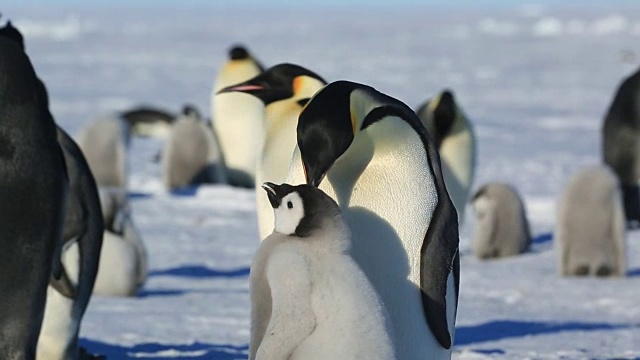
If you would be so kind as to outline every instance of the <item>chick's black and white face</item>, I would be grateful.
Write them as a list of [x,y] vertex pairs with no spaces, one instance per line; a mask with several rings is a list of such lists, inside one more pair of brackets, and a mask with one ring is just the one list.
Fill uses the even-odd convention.
[[291,192],[282,198],[280,205],[274,209],[275,213],[275,231],[287,235],[291,235],[295,233],[297,228],[304,216],[304,207],[302,199],[297,192]]

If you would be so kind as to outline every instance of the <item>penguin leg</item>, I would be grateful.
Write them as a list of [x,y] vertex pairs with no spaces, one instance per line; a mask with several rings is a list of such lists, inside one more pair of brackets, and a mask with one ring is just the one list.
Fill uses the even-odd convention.
[[631,229],[635,229],[640,228],[640,186],[636,184],[632,185],[622,184],[622,191],[624,204],[624,208],[627,222],[627,227]]

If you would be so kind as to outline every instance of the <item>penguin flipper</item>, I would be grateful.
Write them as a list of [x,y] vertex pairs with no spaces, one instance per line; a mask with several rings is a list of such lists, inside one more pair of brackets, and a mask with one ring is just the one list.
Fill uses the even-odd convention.
[[71,299],[75,298],[76,294],[75,287],[69,278],[65,270],[63,265],[61,263],[59,276],[57,279],[53,273],[52,273],[49,284],[56,290],[61,294],[66,297]]
[[456,290],[456,297],[458,296],[459,284],[458,224],[456,214],[451,201],[439,201],[428,229],[421,251],[421,270],[420,283],[422,302],[427,322],[433,334],[443,348],[450,349],[452,345],[452,335],[449,330],[450,326],[447,317],[447,284],[449,275],[453,272]]

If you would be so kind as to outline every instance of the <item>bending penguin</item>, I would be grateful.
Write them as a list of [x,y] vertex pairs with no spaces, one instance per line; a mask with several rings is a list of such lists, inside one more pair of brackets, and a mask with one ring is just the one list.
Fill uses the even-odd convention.
[[0,359],[35,360],[38,339],[45,311],[47,285],[53,272],[53,277],[60,280],[62,267],[58,255],[61,250],[65,200],[68,185],[63,155],[56,139],[56,127],[40,89],[41,85],[30,62],[21,45],[13,39],[5,36],[10,23],[2,29],[0,37],[0,200],[0,217],[2,221],[0,228],[0,265],[0,320]]
[[249,359],[302,359],[306,360],[343,359],[374,359],[387,360],[396,359],[383,305],[366,276],[349,255],[350,233],[336,202],[314,186],[265,183],[263,187],[275,212],[275,230],[261,244],[252,263],[250,277],[251,307],[251,335]]
[[576,275],[581,276],[624,276],[626,271],[625,248],[625,233],[624,212],[619,187],[619,182],[615,175],[608,167],[599,165],[583,169],[570,180],[558,204],[558,216],[554,238],[559,262],[559,271],[561,275],[566,276]]
[[466,205],[470,194],[470,190],[474,179],[476,155],[476,141],[474,132],[470,122],[455,101],[453,93],[449,90],[445,90],[421,106],[416,112],[436,144],[442,163],[442,168],[447,188],[458,214],[458,221],[460,225],[463,223]]
[[258,75],[264,71],[260,63],[242,45],[236,45],[229,50],[228,55],[229,60],[223,66],[217,75],[211,96],[211,109],[212,123],[215,133],[218,137],[228,171],[228,180],[231,185],[250,188],[255,186],[256,163],[263,139],[263,115],[264,107],[260,100],[243,93],[219,93],[223,88],[246,81]]
[[98,186],[115,186],[123,188],[127,188],[128,175],[128,168],[127,159],[130,136],[130,128],[127,122],[116,116],[103,116],[91,122],[78,133],[77,142],[83,153],[89,165]]
[[602,152],[604,163],[608,165],[618,177],[621,183],[626,219],[631,227],[640,227],[640,221],[640,96],[640,70],[638,70],[622,82],[617,91],[605,117],[602,132]]
[[317,186],[337,201],[352,232],[352,255],[374,286],[389,313],[399,359],[450,359],[454,338],[459,282],[458,226],[456,211],[448,195],[435,146],[414,112],[403,103],[368,86],[346,81],[337,81],[326,86],[311,99],[300,115],[297,131],[298,146],[293,157],[287,183],[305,183]]
[[[264,102],[264,113],[263,117],[264,129],[262,147],[259,153],[256,174],[256,191],[260,190],[258,185],[268,181],[276,183],[284,182],[287,176],[292,154],[296,145],[296,129],[299,114],[303,107],[314,94],[327,83],[320,76],[300,66],[286,63],[274,66],[258,76],[248,81],[221,90],[221,93],[232,92],[243,92],[254,96]],[[264,239],[273,229],[273,211],[267,199],[263,197],[258,196],[256,200],[260,239]]]
[[172,127],[170,136],[165,144],[162,159],[163,182],[166,188],[170,190],[200,183],[226,183],[226,177],[222,155],[212,131],[202,118],[199,111],[192,105],[186,105],[182,111],[182,115],[176,119]]
[[165,138],[169,135],[172,124],[176,118],[175,114],[170,113],[164,110],[148,106],[139,106],[123,112],[120,114],[120,118],[127,122],[131,131],[134,136],[144,137]]
[[530,232],[524,206],[515,189],[507,184],[497,183],[490,183],[481,187],[475,194],[471,202],[475,215],[473,235],[473,251],[476,257],[482,259],[506,257],[521,254],[529,248],[531,241]]

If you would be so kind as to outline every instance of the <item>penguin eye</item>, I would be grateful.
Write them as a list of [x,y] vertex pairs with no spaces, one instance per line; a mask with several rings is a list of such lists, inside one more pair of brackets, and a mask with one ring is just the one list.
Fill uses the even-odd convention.
[[294,208],[293,207],[293,205],[291,201],[288,201],[287,203],[287,207],[290,209]]

